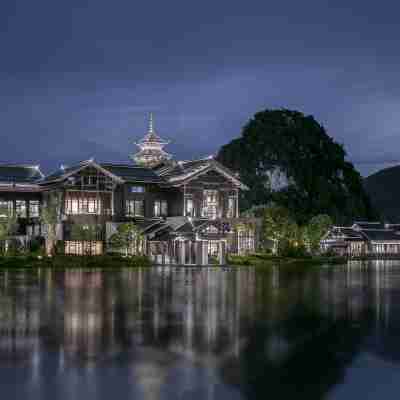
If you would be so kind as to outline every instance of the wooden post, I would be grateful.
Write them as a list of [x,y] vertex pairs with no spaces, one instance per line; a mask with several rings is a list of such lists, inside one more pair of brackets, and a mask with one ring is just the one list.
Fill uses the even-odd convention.
[[226,245],[225,241],[221,240],[219,244],[219,264],[221,265],[225,265],[226,261]]
[[185,265],[185,245],[186,245],[185,241],[179,241],[179,264],[184,265]]
[[184,188],[183,203],[183,216],[186,216],[186,185],[184,185],[183,188]]
[[208,242],[206,241],[202,241],[202,259],[203,265],[207,265],[209,264],[208,253]]
[[236,213],[236,218],[239,218],[239,191],[240,190],[236,189],[236,211],[235,209]]
[[202,265],[202,242],[200,241],[196,241],[195,244],[195,259],[196,265]]
[[165,255],[166,251],[165,246],[165,242],[161,242],[162,246],[162,265],[165,265],[166,264],[165,260],[166,261]]

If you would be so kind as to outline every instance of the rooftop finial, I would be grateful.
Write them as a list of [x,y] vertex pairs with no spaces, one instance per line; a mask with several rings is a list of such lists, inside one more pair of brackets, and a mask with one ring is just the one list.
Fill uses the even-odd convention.
[[154,133],[153,122],[153,114],[154,113],[150,112],[149,119],[149,126],[148,133]]

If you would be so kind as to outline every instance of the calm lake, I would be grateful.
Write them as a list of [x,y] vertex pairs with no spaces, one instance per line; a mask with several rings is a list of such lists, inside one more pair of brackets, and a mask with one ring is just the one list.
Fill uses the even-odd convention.
[[354,262],[342,266],[281,269],[231,268],[161,268],[112,270],[28,271],[0,271],[0,392],[3,399],[86,399],[219,399],[397,399],[400,384],[400,261],[370,262]]

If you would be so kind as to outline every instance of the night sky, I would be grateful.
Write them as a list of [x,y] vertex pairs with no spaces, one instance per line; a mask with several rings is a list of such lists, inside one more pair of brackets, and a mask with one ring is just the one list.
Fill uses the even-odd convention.
[[400,6],[399,2],[335,1],[203,1],[51,0],[0,0],[0,161],[41,163],[45,171],[93,156],[100,161],[127,161],[128,154],[136,150],[133,142],[143,136],[147,128],[147,114],[154,111],[157,133],[173,142],[167,149],[180,160],[217,153],[218,148],[240,134],[241,128],[255,112],[267,108],[290,108],[314,115],[337,141],[344,144],[350,158],[364,175],[400,161],[400,146],[399,24]]

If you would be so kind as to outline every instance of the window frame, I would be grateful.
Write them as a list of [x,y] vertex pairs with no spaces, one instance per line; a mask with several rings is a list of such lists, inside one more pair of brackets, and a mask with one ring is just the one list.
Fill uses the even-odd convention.
[[130,185],[129,192],[132,193],[145,193],[145,187],[140,185],[132,185],[131,187]]
[[164,217],[168,216],[168,201],[164,199],[158,199],[154,201],[153,210],[153,215],[156,217]]
[[18,199],[16,200],[15,201],[15,214],[17,218],[27,218],[27,201],[25,200]]
[[[29,217],[32,218],[39,218],[40,216],[40,200],[29,200],[29,206],[28,204],[29,210]],[[35,210],[35,212],[32,211]]]
[[[14,208],[13,201],[11,200],[7,200],[1,199],[0,202],[0,218],[5,218],[14,214]],[[7,209],[8,215],[4,214],[1,214],[1,211],[3,207],[6,209]]]
[[125,212],[126,216],[131,217],[144,217],[144,200],[142,199],[127,199],[126,201],[125,208]]

